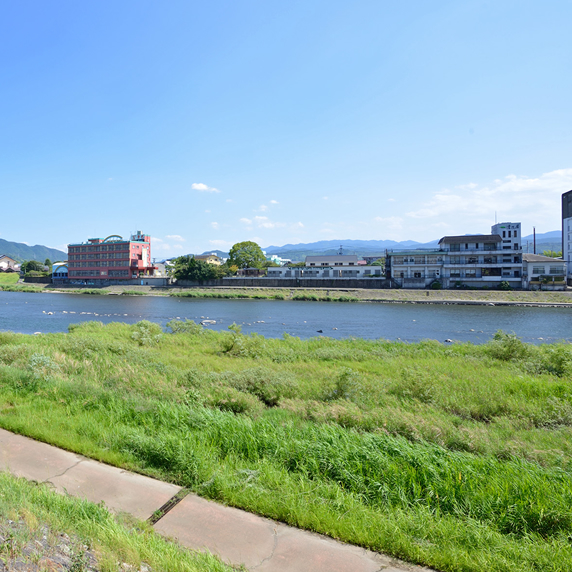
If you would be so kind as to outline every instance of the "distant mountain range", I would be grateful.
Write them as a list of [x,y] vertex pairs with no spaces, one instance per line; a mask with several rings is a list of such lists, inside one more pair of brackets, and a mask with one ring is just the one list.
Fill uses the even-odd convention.
[[30,246],[23,243],[18,243],[0,239],[0,255],[6,255],[11,257],[20,262],[28,260],[36,260],[43,263],[47,258],[54,262],[67,260],[67,254],[59,250],[40,245]]
[[[338,253],[341,246],[343,254],[354,254],[360,256],[368,256],[380,254],[384,254],[386,249],[437,248],[439,238],[425,243],[408,240],[399,242],[391,240],[339,240],[327,240],[310,243],[288,244],[281,246],[269,246],[262,249],[269,255],[275,254],[281,257],[297,261],[303,261],[306,256],[319,255],[333,255]],[[40,245],[30,246],[20,243],[0,239],[0,255],[7,255],[21,262],[28,260],[37,260],[42,262],[48,258],[53,262],[67,260],[67,254],[59,250]],[[546,250],[560,251],[562,247],[561,231],[551,231],[546,233],[540,233],[536,235],[537,254]],[[533,253],[533,235],[522,237],[523,251]],[[209,254],[214,253],[222,258],[227,258],[229,253],[219,250],[209,250],[202,254]]]
[[[390,240],[353,240],[347,239],[327,240],[311,243],[289,244],[282,246],[269,246],[263,249],[268,255],[272,254],[295,261],[303,261],[306,256],[319,255],[330,255],[337,254],[342,246],[343,254],[354,254],[360,256],[368,256],[380,254],[384,254],[386,249],[437,248],[439,238],[425,243],[408,240],[399,242]],[[547,250],[560,251],[562,247],[561,231],[552,231],[545,233],[538,233],[536,237],[537,253]],[[529,235],[522,238],[523,251],[533,253],[533,235]]]

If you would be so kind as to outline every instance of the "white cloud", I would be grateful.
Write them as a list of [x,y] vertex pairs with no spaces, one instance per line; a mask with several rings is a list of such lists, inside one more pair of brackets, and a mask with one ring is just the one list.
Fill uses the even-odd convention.
[[164,242],[163,240],[157,237],[151,237],[151,241],[153,242],[157,242],[160,243]]
[[183,246],[179,244],[175,244],[174,246],[173,244],[173,249],[183,249]]
[[492,224],[497,213],[499,221],[510,221],[521,222],[525,225],[552,230],[560,227],[560,208],[561,194],[572,187],[572,169],[560,169],[543,174],[536,178],[525,176],[508,175],[503,179],[495,179],[490,185],[481,187],[473,183],[456,187],[456,191],[445,189],[435,193],[421,208],[405,214],[411,218],[427,220],[426,224],[430,224],[432,219],[443,219],[448,223],[454,223],[454,227],[459,230],[461,224],[466,225],[470,223],[465,232],[486,232],[488,228],[479,228],[483,223]]
[[279,228],[287,226],[286,223],[276,222],[270,221],[268,217],[264,216],[254,216],[254,223],[260,228],[271,229],[275,228]]
[[329,200],[329,197],[327,196],[323,196],[322,199],[325,200]]
[[165,237],[171,240],[181,242],[185,242],[185,240],[182,236],[178,235],[168,235]]
[[202,183],[194,183],[191,185],[191,189],[201,192],[211,192],[218,193],[221,191],[216,188],[207,186],[206,184]]
[[210,224],[213,229],[218,230],[220,227],[219,223],[217,222],[211,222]]
[[392,198],[390,198],[386,200],[388,200],[388,202],[396,202],[396,199]]
[[268,206],[266,205],[260,205],[260,206],[257,210],[260,212],[264,212],[268,210]]
[[273,204],[279,204],[278,201],[274,200],[271,200],[270,203]]
[[210,213],[211,211],[212,210],[208,209],[203,212],[207,213]]
[[230,203],[235,202],[231,199],[226,199],[227,204],[228,203]]
[[240,221],[241,222],[245,224],[250,225],[252,224],[252,220],[247,218],[241,218]]

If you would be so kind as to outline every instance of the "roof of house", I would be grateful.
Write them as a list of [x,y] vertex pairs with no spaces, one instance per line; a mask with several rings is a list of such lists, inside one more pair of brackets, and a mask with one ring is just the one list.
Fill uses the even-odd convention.
[[523,254],[523,260],[526,262],[540,262],[549,263],[547,262],[556,263],[565,263],[564,259],[559,258],[555,258],[543,255],[525,253],[527,254]]
[[501,242],[502,240],[501,236],[497,234],[484,235],[479,235],[450,236],[443,237],[439,240],[439,244],[444,243],[469,243],[492,242]]
[[4,259],[8,259],[14,261],[12,262],[17,263],[17,261],[11,257],[7,255],[2,255],[4,254],[0,255],[0,260]]

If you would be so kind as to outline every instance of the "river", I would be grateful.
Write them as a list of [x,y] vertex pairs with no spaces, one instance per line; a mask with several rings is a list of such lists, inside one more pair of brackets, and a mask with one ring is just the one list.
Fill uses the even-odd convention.
[[134,323],[144,319],[165,325],[170,319],[215,320],[216,324],[207,327],[224,331],[234,322],[241,325],[245,333],[256,332],[268,337],[280,337],[285,333],[305,338],[322,335],[337,338],[359,337],[371,339],[384,338],[390,340],[417,341],[425,339],[469,341],[475,343],[487,342],[498,329],[515,333],[525,341],[535,343],[563,340],[572,341],[572,308],[493,306],[400,304],[286,301],[243,299],[204,299],[142,296],[102,296],[67,294],[0,292],[0,331],[28,333],[66,332],[69,324],[90,320],[99,320],[105,323],[116,321]]

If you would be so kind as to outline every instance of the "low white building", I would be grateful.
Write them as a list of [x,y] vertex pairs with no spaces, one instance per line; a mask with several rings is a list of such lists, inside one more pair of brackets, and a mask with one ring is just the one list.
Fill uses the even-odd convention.
[[305,267],[335,267],[358,266],[358,255],[347,255],[339,254],[337,255],[329,255],[307,256],[305,260]]
[[532,290],[566,290],[566,271],[567,263],[565,260],[536,254],[523,254],[523,287]]
[[336,278],[370,278],[374,277],[383,278],[382,268],[379,266],[358,266],[356,262],[356,266],[307,266],[301,267],[297,266],[277,267],[269,267],[267,270],[267,277],[272,278],[323,278],[327,279]]
[[9,270],[13,270],[15,271],[20,269],[20,264],[14,259],[6,255],[0,255],[0,268],[4,271]]

